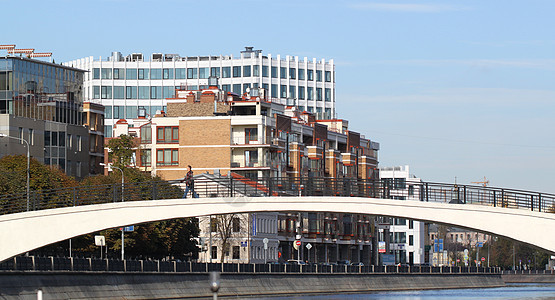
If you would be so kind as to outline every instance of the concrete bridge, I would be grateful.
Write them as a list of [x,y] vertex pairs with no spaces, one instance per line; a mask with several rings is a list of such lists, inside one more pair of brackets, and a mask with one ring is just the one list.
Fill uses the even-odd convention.
[[[496,198],[496,190],[491,190],[487,193],[471,193],[471,187],[453,185],[441,186],[442,192],[438,192],[437,185],[420,184],[416,194],[422,196],[419,201],[386,199],[379,197],[371,197],[372,193],[386,195],[386,190],[382,187],[376,191],[376,186],[369,188],[357,182],[358,191],[352,185],[348,191],[352,192],[349,197],[327,195],[324,191],[322,196],[304,196],[304,194],[320,194],[313,191],[322,190],[310,185],[312,191],[299,189],[300,196],[287,196],[284,192],[287,188],[275,184],[256,185],[244,180],[231,187],[221,182],[216,185],[211,182],[210,188],[199,185],[198,190],[201,196],[213,196],[190,199],[175,199],[130,201],[117,195],[116,189],[122,187],[117,185],[108,188],[113,188],[114,192],[108,191],[105,195],[114,195],[113,199],[121,199],[116,202],[98,204],[76,205],[78,201],[74,198],[72,205],[65,202],[64,207],[13,213],[0,216],[0,261],[25,252],[53,243],[74,237],[106,229],[141,223],[177,218],[204,216],[222,214],[256,212],[329,212],[367,214],[411,219],[435,223],[439,223],[467,228],[509,238],[555,252],[555,235],[551,232],[555,226],[555,214],[545,210],[549,195],[539,194],[516,196],[523,191],[501,190]],[[132,187],[126,187],[127,192],[137,197],[137,192],[131,193]],[[528,207],[517,199],[528,199]],[[331,191],[347,191],[344,186]],[[298,183],[295,187],[309,187]],[[232,197],[218,197],[226,193]],[[440,200],[430,195],[438,195]],[[80,204],[86,204],[82,198]],[[267,195],[260,198],[260,193]]]

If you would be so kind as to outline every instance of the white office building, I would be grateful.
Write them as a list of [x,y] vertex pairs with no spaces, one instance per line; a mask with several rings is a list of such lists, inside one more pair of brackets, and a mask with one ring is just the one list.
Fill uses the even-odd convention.
[[[426,238],[424,222],[409,220],[398,218],[392,218],[389,228],[389,247],[391,254],[395,254],[395,263],[420,264],[425,263],[425,242]],[[389,194],[393,199],[419,201],[419,196],[421,179],[411,174],[408,165],[404,166],[388,167],[380,167],[380,178],[388,188]]]
[[154,53],[149,57],[137,52],[124,56],[119,52],[113,52],[111,56],[104,58],[87,57],[63,63],[67,66],[87,70],[84,79],[84,100],[99,103],[105,106],[105,135],[109,137],[115,122],[120,119],[126,119],[130,122],[137,117],[139,108],[145,108],[149,115],[155,115],[157,111],[165,110],[166,99],[175,97],[175,89],[202,90],[208,88],[208,77],[218,77],[218,84],[222,90],[242,95],[250,88],[264,88],[270,97],[290,106],[296,105],[302,110],[315,113],[319,119],[335,119],[335,66],[333,60],[300,58],[296,56],[264,55],[261,50],[255,50],[251,47],[247,47],[238,58],[231,55],[207,56],[181,56],[177,54]]

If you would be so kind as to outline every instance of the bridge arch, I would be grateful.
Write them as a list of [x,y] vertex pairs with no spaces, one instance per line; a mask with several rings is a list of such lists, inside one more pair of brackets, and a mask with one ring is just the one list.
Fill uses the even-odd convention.
[[22,253],[77,236],[115,227],[169,219],[233,213],[301,211],[306,212],[326,212],[353,213],[388,216],[440,223],[482,231],[534,245],[555,253],[555,235],[549,232],[555,225],[555,214],[544,213],[519,209],[512,209],[468,204],[464,205],[433,202],[409,201],[352,197],[233,197],[231,198],[207,198],[140,201],[90,205],[26,212],[0,216],[0,261]]

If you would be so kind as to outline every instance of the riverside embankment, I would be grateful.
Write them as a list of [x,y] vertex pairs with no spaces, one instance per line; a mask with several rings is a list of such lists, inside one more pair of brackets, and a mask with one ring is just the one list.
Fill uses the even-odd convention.
[[[207,273],[131,273],[109,272],[21,272],[0,272],[0,299],[37,299],[37,290],[41,289],[43,299],[172,299],[186,298],[202,298],[213,297],[209,287],[209,277]],[[221,287],[218,296],[239,297],[297,294],[334,293],[359,293],[377,291],[436,289],[500,287],[506,285],[499,274],[282,274],[222,273],[221,278]]]

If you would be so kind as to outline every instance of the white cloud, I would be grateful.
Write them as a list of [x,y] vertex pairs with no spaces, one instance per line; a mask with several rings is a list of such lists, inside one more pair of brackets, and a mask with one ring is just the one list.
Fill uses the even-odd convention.
[[375,11],[402,12],[429,13],[435,13],[449,11],[456,11],[469,10],[465,7],[451,5],[433,4],[418,4],[396,3],[359,3],[351,5],[352,8]]

